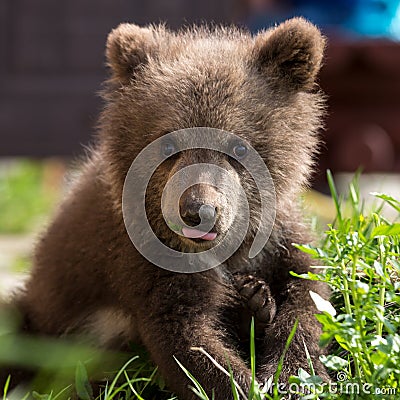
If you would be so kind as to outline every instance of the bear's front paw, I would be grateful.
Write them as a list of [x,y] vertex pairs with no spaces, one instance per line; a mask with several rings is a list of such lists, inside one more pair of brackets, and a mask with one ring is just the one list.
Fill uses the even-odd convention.
[[239,275],[235,277],[237,288],[243,304],[244,310],[243,319],[246,320],[254,316],[256,336],[261,336],[266,326],[272,322],[276,313],[276,304],[269,287],[267,283],[261,279],[258,278],[251,275]]

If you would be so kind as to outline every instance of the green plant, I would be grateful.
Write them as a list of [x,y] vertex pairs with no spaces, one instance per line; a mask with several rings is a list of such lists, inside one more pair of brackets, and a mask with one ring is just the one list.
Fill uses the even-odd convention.
[[[360,393],[351,393],[343,394],[344,398],[367,398],[374,399],[381,394],[385,394],[385,399],[398,398],[400,387],[400,266],[399,262],[400,250],[400,223],[387,221],[381,213],[385,203],[400,213],[400,202],[392,197],[384,194],[372,193],[376,198],[382,200],[382,204],[367,215],[364,211],[364,205],[359,196],[357,175],[349,186],[349,194],[346,201],[338,196],[331,173],[328,170],[328,180],[337,212],[337,217],[333,224],[329,225],[321,246],[303,245],[295,245],[301,250],[312,255],[316,259],[321,261],[322,272],[310,272],[300,278],[327,282],[333,291],[332,301],[337,313],[325,311],[315,316],[322,323],[323,331],[320,345],[325,346],[331,343],[331,354],[321,358],[328,369],[337,371],[337,378],[342,382],[353,383]],[[341,398],[339,393],[335,394],[330,393],[328,398]],[[322,392],[318,397],[325,397]],[[365,390],[359,390],[364,386]]]
[[[17,395],[24,399],[51,400],[78,399],[85,400],[111,400],[115,399],[134,400],[146,400],[154,398],[161,400],[176,400],[175,396],[164,390],[164,382],[157,372],[157,367],[150,361],[146,352],[139,346],[132,347],[132,353],[136,355],[127,360],[127,354],[108,351],[101,351],[97,348],[61,339],[54,340],[35,338],[29,338],[14,332],[15,326],[13,320],[0,315],[0,365],[15,364],[23,368],[34,368],[37,372],[35,378],[35,387],[41,389],[27,394],[25,387],[21,387]],[[6,400],[9,392],[9,386],[13,379],[11,374],[2,390],[3,398],[0,391],[0,398]],[[12,398],[16,399],[14,393]],[[122,363],[122,368],[118,369]]]
[[[128,360],[121,369],[117,372],[112,380],[104,384],[95,400],[110,400],[114,399],[137,400],[143,400],[153,398],[168,400],[178,400],[174,395],[164,390],[164,382],[157,372],[158,369],[150,362],[147,355],[143,356],[135,356]],[[94,398],[88,378],[88,375],[83,364],[77,366],[77,370],[75,384],[79,398],[83,400],[90,400]]]

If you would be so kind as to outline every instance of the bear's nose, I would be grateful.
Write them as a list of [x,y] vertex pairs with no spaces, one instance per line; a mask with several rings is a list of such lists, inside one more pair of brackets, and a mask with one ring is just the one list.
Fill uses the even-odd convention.
[[180,206],[180,212],[182,220],[189,226],[197,226],[201,224],[214,225],[217,213],[216,208],[210,204],[202,203],[204,202],[192,202],[188,204],[187,203]]

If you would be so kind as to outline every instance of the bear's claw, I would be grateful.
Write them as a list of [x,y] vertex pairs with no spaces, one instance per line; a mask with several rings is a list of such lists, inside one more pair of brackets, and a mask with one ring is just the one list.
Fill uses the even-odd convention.
[[255,319],[255,326],[256,336],[269,324],[273,321],[276,313],[276,304],[269,287],[267,283],[261,279],[258,278],[251,275],[240,275],[235,277],[238,291],[245,309]]

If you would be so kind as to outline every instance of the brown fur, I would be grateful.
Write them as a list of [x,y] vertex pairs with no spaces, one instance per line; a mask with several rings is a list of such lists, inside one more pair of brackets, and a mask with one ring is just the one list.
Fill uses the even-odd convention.
[[[173,355],[197,378],[209,394],[215,389],[215,399],[225,400],[231,397],[229,378],[216,369],[206,357],[190,348],[202,347],[224,367],[228,358],[238,383],[245,389],[250,385],[250,370],[242,353],[237,321],[242,311],[242,303],[235,284],[235,274],[253,275],[268,285],[268,293],[273,296],[277,315],[265,326],[257,347],[258,379],[262,382],[273,374],[295,320],[299,319],[299,328],[286,356],[281,380],[285,380],[300,367],[308,369],[304,348],[306,344],[318,373],[327,376],[318,358],[320,328],[313,315],[316,311],[309,294],[310,289],[324,295],[325,288],[316,283],[293,278],[288,272],[306,273],[312,261],[292,246],[293,242],[303,243],[310,239],[297,208],[296,198],[301,188],[307,183],[318,141],[316,136],[322,113],[322,96],[315,88],[315,79],[321,64],[324,41],[317,28],[301,19],[294,19],[254,37],[233,28],[195,28],[174,34],[161,27],[142,28],[124,23],[110,34],[107,45],[107,55],[112,74],[104,92],[106,103],[101,119],[98,144],[79,179],[36,248],[33,272],[25,292],[17,301],[26,318],[26,330],[52,335],[62,335],[68,332],[95,329],[103,345],[108,343],[114,324],[121,344],[129,340],[143,343],[169,386],[183,399],[196,398],[188,387],[189,382],[174,360]],[[173,247],[191,249],[190,243],[181,241],[164,223],[160,210],[160,192],[173,171],[191,163],[208,160],[229,170],[250,196],[251,218],[249,234],[242,246],[226,263],[206,272],[191,274],[178,274],[161,269],[151,264],[138,253],[130,241],[122,221],[121,200],[123,183],[131,162],[145,145],[167,132],[195,126],[206,126],[230,131],[248,140],[265,160],[275,184],[277,196],[277,219],[269,242],[255,259],[247,259],[248,245],[258,225],[259,198],[249,175],[220,155],[191,151],[164,162],[154,175],[147,198],[148,215],[158,235]]]

